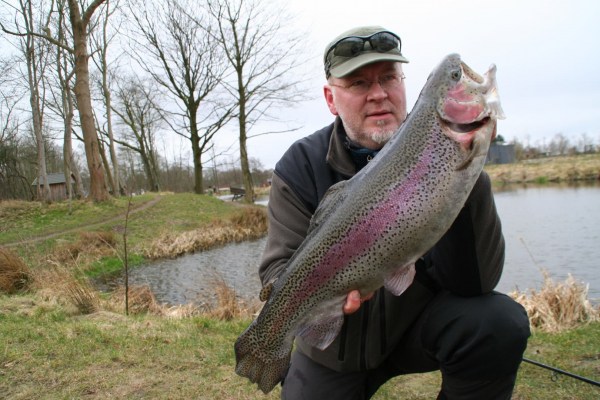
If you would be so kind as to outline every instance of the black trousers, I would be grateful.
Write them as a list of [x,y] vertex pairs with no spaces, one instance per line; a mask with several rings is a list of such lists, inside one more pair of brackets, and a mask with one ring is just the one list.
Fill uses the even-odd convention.
[[338,372],[318,364],[299,352],[294,352],[289,370],[283,384],[282,400],[365,400],[371,398],[378,388],[392,377],[400,375],[441,370],[443,383],[437,399],[483,400],[510,399],[514,387],[517,371],[530,334],[528,317],[523,307],[505,295],[496,292],[476,297],[460,297],[447,292],[440,292],[429,304],[386,361],[376,369],[346,373]]

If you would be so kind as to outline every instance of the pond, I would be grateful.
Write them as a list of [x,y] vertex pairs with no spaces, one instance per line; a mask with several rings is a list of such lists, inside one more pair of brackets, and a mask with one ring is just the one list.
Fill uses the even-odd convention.
[[[600,185],[571,187],[559,186],[529,187],[515,187],[495,192],[495,199],[502,222],[506,243],[506,256],[504,272],[497,289],[506,293],[513,290],[539,289],[543,281],[543,270],[547,271],[554,280],[563,281],[570,273],[576,279],[589,285],[589,298],[600,300],[600,276],[598,272],[600,261]],[[260,289],[257,268],[265,242],[264,238],[259,240],[229,245],[209,251],[187,255],[173,260],[161,260],[130,271],[130,283],[136,285],[146,284],[150,286],[159,301],[171,304],[202,303],[214,295],[215,280],[223,279],[242,298],[250,299],[256,297]]]

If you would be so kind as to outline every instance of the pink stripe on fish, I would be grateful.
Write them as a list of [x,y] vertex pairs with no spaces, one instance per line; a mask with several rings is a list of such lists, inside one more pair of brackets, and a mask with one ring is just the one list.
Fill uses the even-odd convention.
[[331,247],[321,261],[308,276],[295,295],[297,300],[303,300],[309,297],[331,279],[354,259],[365,253],[387,234],[386,230],[398,223],[391,215],[400,215],[413,197],[419,192],[422,177],[428,173],[433,153],[431,143],[405,181],[405,184],[394,189],[386,200],[381,203],[366,216],[357,222],[340,241]]

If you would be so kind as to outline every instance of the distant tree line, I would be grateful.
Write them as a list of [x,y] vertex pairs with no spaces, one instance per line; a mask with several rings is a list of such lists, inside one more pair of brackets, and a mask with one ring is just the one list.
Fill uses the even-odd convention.
[[[237,156],[225,155],[234,159],[240,175],[236,183],[244,187],[249,201],[253,200],[253,187],[261,171],[248,153],[247,142],[254,136],[298,129],[284,125],[277,110],[302,100],[302,75],[296,71],[302,64],[301,35],[293,30],[291,20],[276,0],[164,0],[153,2],[138,0],[0,0],[0,32],[3,46],[0,61],[0,199],[34,197],[49,202],[47,173],[60,172],[74,177],[74,184],[67,178],[69,198],[86,196],[96,202],[138,190],[166,190],[203,192],[225,170],[216,162],[225,156],[215,152],[215,139],[234,126],[238,130]],[[166,138],[173,135],[185,139],[179,154],[168,160],[165,148]],[[283,127],[266,133],[255,127],[262,122],[279,123]],[[38,185],[32,189],[31,184],[37,178]]]
[[583,133],[577,137],[573,138],[569,138],[562,133],[558,133],[553,135],[551,139],[539,139],[533,145],[528,141],[524,142],[516,138],[507,143],[502,135],[498,135],[494,141],[497,144],[509,144],[514,146],[515,150],[515,159],[518,161],[527,159],[554,156],[569,156],[583,154],[591,154],[600,152],[600,141],[596,142],[589,134]]

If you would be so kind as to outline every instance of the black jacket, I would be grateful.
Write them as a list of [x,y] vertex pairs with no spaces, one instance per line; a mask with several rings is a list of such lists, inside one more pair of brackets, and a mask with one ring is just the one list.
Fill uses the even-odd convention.
[[[377,367],[386,357],[437,291],[447,290],[460,295],[471,296],[491,291],[499,280],[504,262],[504,242],[488,175],[482,173],[463,208],[447,233],[417,264],[417,273],[413,284],[400,296],[396,297],[382,288],[354,314],[346,316],[342,330],[332,345],[322,351],[307,345],[301,338],[297,338],[298,349],[319,363],[338,371],[355,371]],[[339,117],[334,123],[294,143],[277,164],[274,173],[268,208],[269,218],[269,233],[259,272],[263,285],[275,279],[304,239],[312,216],[328,188],[339,181],[350,178],[358,171],[344,142],[345,133]]]

